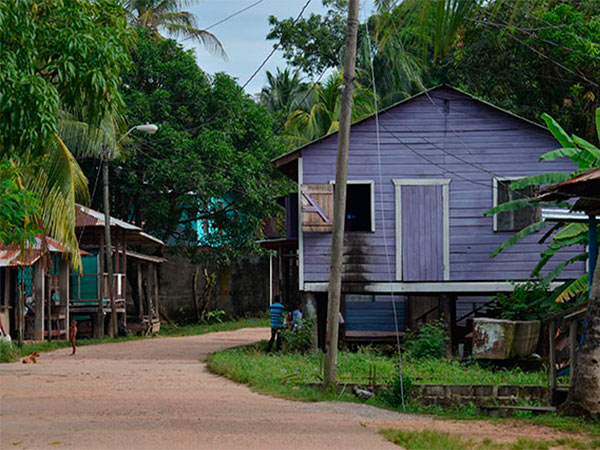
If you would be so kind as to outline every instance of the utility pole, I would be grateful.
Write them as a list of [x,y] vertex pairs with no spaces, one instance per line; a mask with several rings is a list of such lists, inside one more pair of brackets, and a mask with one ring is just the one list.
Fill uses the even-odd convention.
[[334,212],[329,287],[328,295],[326,356],[324,368],[324,383],[326,387],[336,382],[339,324],[338,320],[340,305],[343,251],[344,226],[345,220],[348,153],[353,99],[353,87],[355,71],[358,21],[359,0],[349,0],[348,21],[344,60],[343,87],[339,123],[334,200]]
[[[109,202],[109,174],[108,170],[109,154],[109,146],[105,143],[103,150],[104,150],[103,171],[103,197],[105,221],[105,259],[108,272],[108,290],[110,299],[111,313],[111,321],[109,331],[109,337],[115,337],[117,333],[117,324],[116,307],[114,295],[113,276],[113,269],[111,236]],[[102,310],[103,308],[103,299],[101,299]]]

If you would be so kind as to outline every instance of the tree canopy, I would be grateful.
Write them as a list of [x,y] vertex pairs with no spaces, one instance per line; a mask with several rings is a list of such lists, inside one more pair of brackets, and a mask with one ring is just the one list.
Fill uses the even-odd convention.
[[[112,168],[111,181],[119,189],[113,189],[113,211],[122,218],[133,218],[138,225],[172,243],[213,246],[219,248],[222,255],[243,253],[255,248],[261,220],[270,214],[277,191],[277,176],[269,161],[280,153],[272,133],[272,119],[264,107],[255,103],[231,77],[221,73],[210,77],[197,67],[192,51],[186,51],[173,40],[156,40],[148,31],[140,30],[138,44],[133,55],[134,67],[126,77],[122,92],[127,106],[127,117],[130,124],[153,123],[159,126],[158,134],[149,137],[132,135],[123,148],[124,161]],[[199,242],[193,226],[203,225],[203,221],[209,221],[208,233]]]

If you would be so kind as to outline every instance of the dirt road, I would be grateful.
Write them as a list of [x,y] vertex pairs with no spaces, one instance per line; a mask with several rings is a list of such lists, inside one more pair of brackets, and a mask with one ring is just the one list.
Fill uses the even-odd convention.
[[547,430],[533,427],[519,428],[482,422],[457,423],[434,420],[425,416],[403,415],[363,405],[343,403],[304,403],[272,398],[254,393],[247,388],[211,374],[200,363],[210,352],[255,341],[268,336],[268,329],[246,329],[182,338],[165,338],[81,347],[73,358],[66,349],[42,355],[37,365],[7,364],[0,366],[0,449],[46,447],[89,449],[96,448],[122,449],[229,448],[397,448],[376,433],[382,426],[415,429],[434,428],[465,433],[471,436],[505,436],[528,435],[532,437],[549,438]]

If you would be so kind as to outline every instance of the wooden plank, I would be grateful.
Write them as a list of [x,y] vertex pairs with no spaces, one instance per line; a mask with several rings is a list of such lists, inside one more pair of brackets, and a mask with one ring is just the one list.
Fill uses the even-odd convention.
[[[33,289],[33,295],[35,303],[35,324],[34,339],[38,340],[42,340],[44,335],[45,325],[45,271],[40,260],[34,266]],[[23,309],[19,310],[23,312]]]
[[570,348],[570,367],[569,371],[570,377],[570,387],[573,387],[573,384],[576,367],[576,358],[577,336],[577,320],[572,320],[570,324],[569,338]]
[[143,282],[142,275],[143,277],[142,268],[142,263],[138,261],[137,266],[137,279],[138,295],[139,309],[139,313],[138,317],[140,322],[144,321],[143,320],[144,314],[144,301]]
[[550,387],[553,392],[556,387],[557,382],[556,367],[556,359],[555,334],[555,323],[553,320],[549,322],[548,330],[549,328],[549,375],[550,379],[549,381]]
[[[159,305],[159,294],[158,277],[158,273],[157,268],[158,264],[157,264],[152,263],[151,267],[153,271],[153,283],[154,289],[155,303],[156,317],[159,322],[160,320]],[[160,322],[158,327],[160,328]]]
[[329,184],[302,184],[301,189],[302,221],[302,230],[310,232],[331,232],[333,228],[333,185]]

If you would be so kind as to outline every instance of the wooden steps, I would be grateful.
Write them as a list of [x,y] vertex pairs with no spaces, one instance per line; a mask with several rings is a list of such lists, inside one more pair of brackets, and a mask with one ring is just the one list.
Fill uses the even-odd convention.
[[539,414],[544,414],[556,412],[556,407],[550,406],[510,406],[494,405],[492,406],[479,406],[478,408],[481,413],[487,415],[495,417],[507,417],[512,415],[516,411],[529,411],[536,415]]

